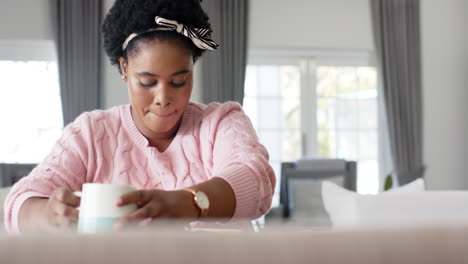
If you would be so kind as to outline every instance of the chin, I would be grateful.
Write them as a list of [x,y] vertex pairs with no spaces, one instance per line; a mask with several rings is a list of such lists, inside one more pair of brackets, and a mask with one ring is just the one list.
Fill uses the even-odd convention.
[[146,120],[145,124],[147,128],[148,128],[155,133],[163,133],[170,132],[178,123],[181,117],[181,115],[174,116],[170,118],[156,118],[151,114],[150,113],[148,117]]
[[152,124],[151,129],[153,132],[158,133],[164,133],[168,132],[175,127],[177,122],[173,122],[172,120],[170,121],[162,122],[158,122],[158,124]]

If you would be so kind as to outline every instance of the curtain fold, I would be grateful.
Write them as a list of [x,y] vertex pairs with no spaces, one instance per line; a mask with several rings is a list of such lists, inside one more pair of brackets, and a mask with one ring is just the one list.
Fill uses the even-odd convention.
[[423,148],[422,113],[421,57],[420,30],[420,0],[370,0],[375,44],[380,73],[382,74],[384,98],[389,130],[390,144],[393,167],[399,184],[402,185],[423,176],[424,170],[422,152]]
[[203,103],[232,101],[236,101],[242,104],[244,95],[244,84],[247,56],[247,36],[248,14],[248,0],[207,0],[202,2],[202,6],[210,18],[213,29],[213,39],[221,44],[217,51],[205,52],[202,62],[202,93]]
[[102,12],[102,0],[49,0],[50,2],[53,29],[57,52],[58,61],[60,89],[63,113],[63,118],[65,126],[72,121],[83,112],[100,108],[100,64],[101,56],[100,33],[100,28]]

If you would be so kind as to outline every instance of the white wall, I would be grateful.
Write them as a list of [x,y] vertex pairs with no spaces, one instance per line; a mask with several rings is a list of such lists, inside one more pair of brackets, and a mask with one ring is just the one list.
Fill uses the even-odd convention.
[[0,39],[15,40],[19,39],[40,40],[51,40],[53,35],[52,34],[49,7],[48,0],[1,0],[0,5]]
[[[102,52],[101,71],[102,75],[101,80],[101,105],[105,108],[110,108],[110,107],[122,104],[128,104],[129,102],[128,94],[126,86],[118,72],[117,68],[111,64],[104,50]],[[104,0],[103,9],[103,18],[112,5],[115,0]]]
[[373,50],[372,31],[370,17],[370,8],[367,0],[272,0],[251,0],[250,5],[249,48],[287,47],[328,48],[356,49]]
[[428,187],[432,189],[468,189],[468,71],[468,17],[465,13],[468,9],[468,0],[423,0],[421,3],[422,53],[424,105],[424,151],[425,161],[428,168],[426,176]]
[[0,5],[0,59],[5,60],[55,60],[56,56],[55,47],[53,42],[53,38],[48,0],[1,0]]

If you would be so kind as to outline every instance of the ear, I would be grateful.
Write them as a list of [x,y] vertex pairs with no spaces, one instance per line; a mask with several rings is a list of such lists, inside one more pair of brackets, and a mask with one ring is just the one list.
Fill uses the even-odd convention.
[[127,61],[122,57],[120,57],[118,58],[119,62],[121,71],[123,76],[127,76],[128,71],[127,70]]

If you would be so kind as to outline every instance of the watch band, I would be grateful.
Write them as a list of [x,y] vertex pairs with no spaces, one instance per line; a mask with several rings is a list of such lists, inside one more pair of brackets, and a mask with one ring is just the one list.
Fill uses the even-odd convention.
[[[201,207],[197,198],[197,192],[201,192],[202,191],[197,191],[190,188],[185,188],[184,190],[188,191],[188,192],[192,193],[193,197],[193,201],[195,205],[199,210],[200,211],[198,217],[198,218],[205,217],[208,215],[208,208],[205,208]],[[205,196],[207,195],[202,192]]]

